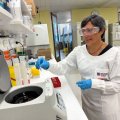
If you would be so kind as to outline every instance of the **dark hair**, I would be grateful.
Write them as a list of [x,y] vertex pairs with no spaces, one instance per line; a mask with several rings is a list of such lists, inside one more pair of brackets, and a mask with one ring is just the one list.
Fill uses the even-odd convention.
[[[100,28],[100,32],[103,28],[105,31],[106,26],[104,18],[100,17],[102,16],[96,15],[91,15],[83,19],[83,21],[81,23],[81,28],[85,27],[89,21],[90,22],[96,27],[99,27]],[[101,35],[101,39],[104,40],[104,38],[105,32]]]

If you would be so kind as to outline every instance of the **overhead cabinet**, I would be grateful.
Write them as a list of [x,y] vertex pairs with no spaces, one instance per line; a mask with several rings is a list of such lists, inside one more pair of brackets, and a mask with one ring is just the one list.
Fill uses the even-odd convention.
[[49,45],[49,38],[47,24],[36,24],[38,25],[34,25],[33,29],[34,27],[34,33],[35,34],[28,36],[27,41],[27,46],[31,46],[44,45]]

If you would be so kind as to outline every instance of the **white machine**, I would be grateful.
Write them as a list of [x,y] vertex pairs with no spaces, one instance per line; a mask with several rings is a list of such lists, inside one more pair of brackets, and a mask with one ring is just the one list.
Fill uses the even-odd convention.
[[27,35],[26,44],[28,46],[45,45],[49,45],[50,44],[49,41],[48,29],[47,24],[37,24],[33,26],[34,32],[34,33],[28,36]]
[[2,53],[2,51],[0,51],[0,61],[1,59],[0,66],[0,92],[1,90],[0,97],[0,120],[67,120],[66,110],[65,107],[62,97],[59,92],[56,91],[53,87],[51,80],[49,79],[42,83],[31,85],[22,86],[18,86],[11,88],[10,80],[7,65],[4,59],[4,57]]

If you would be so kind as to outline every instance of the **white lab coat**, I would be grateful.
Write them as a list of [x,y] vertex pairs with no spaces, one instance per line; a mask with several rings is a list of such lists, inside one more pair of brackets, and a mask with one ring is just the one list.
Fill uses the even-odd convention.
[[82,45],[84,46],[79,46],[74,49],[65,59],[57,63],[58,62],[51,62],[50,60],[50,66],[48,70],[56,74],[64,74],[69,73],[71,69],[76,68],[79,70],[82,77],[82,79],[92,79],[92,89],[83,90],[82,93],[82,103],[83,109],[87,116],[89,120],[120,120],[120,53],[118,49],[119,48],[113,47],[103,54],[99,56],[93,56],[89,54],[86,48],[86,45]]

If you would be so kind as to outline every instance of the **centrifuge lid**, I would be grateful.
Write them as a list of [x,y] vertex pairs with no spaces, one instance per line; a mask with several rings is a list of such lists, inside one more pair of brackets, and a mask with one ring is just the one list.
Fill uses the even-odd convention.
[[4,58],[3,52],[0,50],[0,90],[1,92],[5,92],[11,88],[11,82],[9,72],[8,66]]

